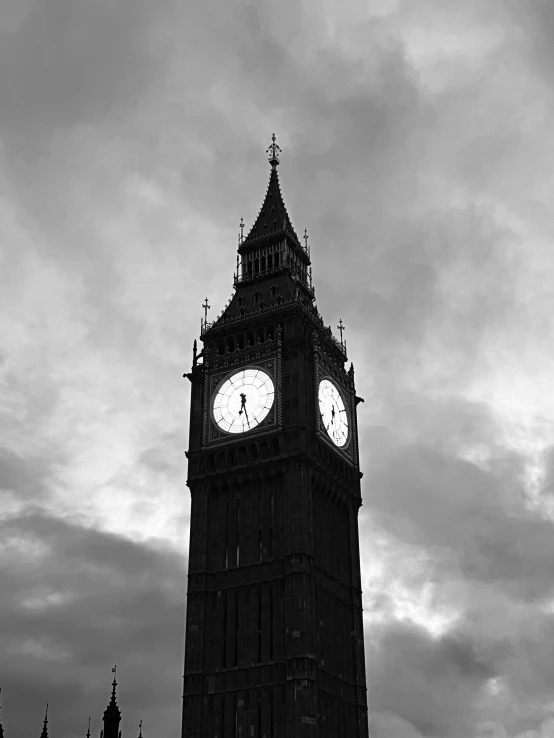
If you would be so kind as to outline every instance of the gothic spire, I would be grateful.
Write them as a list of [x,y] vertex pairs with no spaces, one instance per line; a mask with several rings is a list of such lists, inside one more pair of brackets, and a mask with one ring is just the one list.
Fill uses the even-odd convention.
[[89,716],[88,723],[88,728],[86,736],[86,738],[90,738],[90,725],[91,719]]
[[116,701],[116,689],[117,685],[116,676],[116,665],[111,669],[114,676],[112,684],[112,692],[110,702],[103,715],[104,728],[103,732],[104,738],[118,738],[118,730],[121,717],[121,713]]
[[48,723],[48,704],[47,702],[46,707],[45,715],[43,723],[43,729],[40,738],[48,738],[48,731],[47,727]]
[[143,738],[142,733],[142,718],[139,723],[139,734],[138,738]]
[[276,137],[273,133],[272,143],[267,150],[271,171],[268,186],[263,204],[255,222],[246,238],[241,241],[241,246],[246,246],[252,242],[279,233],[286,234],[300,247],[299,239],[292,225],[284,203],[280,188],[277,170],[281,149],[276,143]]

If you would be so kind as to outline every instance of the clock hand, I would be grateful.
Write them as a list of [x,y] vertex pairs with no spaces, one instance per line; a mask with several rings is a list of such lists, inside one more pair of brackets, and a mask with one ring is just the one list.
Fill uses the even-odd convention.
[[239,415],[241,415],[243,411],[244,411],[246,419],[247,419],[248,426],[250,425],[249,420],[248,414],[246,409],[246,405],[247,397],[245,393],[241,393],[240,395],[241,399],[241,408],[239,411]]

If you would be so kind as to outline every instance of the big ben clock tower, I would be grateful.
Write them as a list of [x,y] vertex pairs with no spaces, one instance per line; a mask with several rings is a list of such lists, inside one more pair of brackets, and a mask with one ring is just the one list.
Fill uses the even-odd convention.
[[303,246],[291,223],[281,195],[277,171],[280,151],[274,136],[268,150],[271,169],[265,201],[249,234],[239,240],[234,296],[217,321],[202,324],[203,351],[194,350],[192,370],[186,376],[191,382],[190,446],[187,455],[191,507],[182,738],[368,738],[368,728],[357,512],[361,504],[354,370],[345,370],[346,349],[323,323],[314,302],[307,235]]

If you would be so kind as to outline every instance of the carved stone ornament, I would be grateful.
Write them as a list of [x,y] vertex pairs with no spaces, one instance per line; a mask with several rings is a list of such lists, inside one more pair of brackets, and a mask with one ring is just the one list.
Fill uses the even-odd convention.
[[[213,419],[211,409],[213,397],[218,387],[229,375],[234,370],[226,366],[219,366],[225,371],[220,371],[211,375],[208,383],[209,389],[208,396],[207,421],[208,431],[207,443],[214,442],[220,443],[237,440],[238,436],[224,431],[218,428]],[[250,367],[259,367],[270,375],[275,385],[275,394],[273,407],[266,418],[255,428],[244,435],[260,433],[272,429],[276,426],[276,416],[281,398],[281,394],[278,390],[277,371],[277,359],[267,360],[250,363]],[[248,368],[250,362],[244,361],[247,351],[240,351],[243,361],[231,363],[242,368]],[[216,365],[215,359],[211,364],[214,369]]]

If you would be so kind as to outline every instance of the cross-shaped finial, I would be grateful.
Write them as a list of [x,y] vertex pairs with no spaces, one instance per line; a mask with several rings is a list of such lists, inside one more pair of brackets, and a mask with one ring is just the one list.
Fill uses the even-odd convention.
[[242,244],[244,240],[243,232],[245,225],[242,217],[239,225],[241,233],[240,234],[240,243]]
[[207,311],[212,308],[211,307],[208,303],[208,299],[206,296],[205,301],[202,305],[203,308],[205,313],[204,322],[205,326],[207,323]]
[[304,236],[303,236],[305,243],[305,250],[308,251],[308,239],[309,237],[307,233],[307,229],[305,227]]
[[345,328],[342,319],[342,317],[339,321],[337,328],[340,332],[341,345],[343,345],[343,331],[345,331]]
[[272,166],[273,169],[279,164],[279,160],[278,155],[283,152],[280,147],[276,143],[276,137],[274,132],[272,138],[272,143],[265,152],[269,154],[269,162]]

